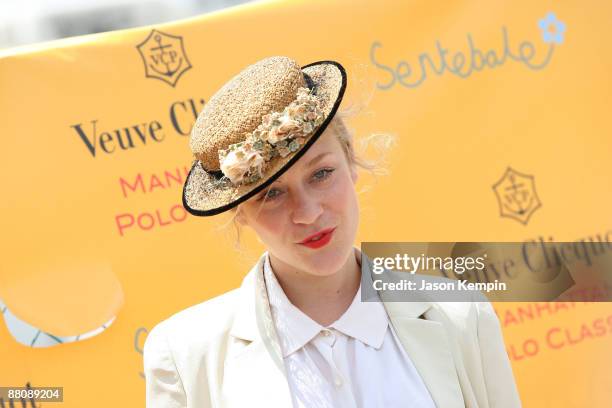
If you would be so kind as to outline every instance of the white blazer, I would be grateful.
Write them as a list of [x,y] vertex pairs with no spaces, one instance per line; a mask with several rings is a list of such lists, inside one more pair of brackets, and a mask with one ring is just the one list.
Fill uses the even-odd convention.
[[[260,408],[291,408],[292,401],[279,343],[272,320],[263,275],[264,254],[248,274],[239,288],[179,312],[155,326],[148,335],[144,347],[144,369],[146,381],[146,407],[151,408]],[[437,407],[444,408],[464,407],[475,408],[515,408],[521,405],[509,360],[505,349],[499,322],[490,302],[424,302],[384,302],[389,318],[404,348],[421,376]],[[356,256],[362,255],[355,247]]]

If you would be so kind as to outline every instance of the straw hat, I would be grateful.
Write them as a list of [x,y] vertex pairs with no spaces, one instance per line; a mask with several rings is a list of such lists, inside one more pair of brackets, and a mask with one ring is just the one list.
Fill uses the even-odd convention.
[[287,57],[276,56],[264,59],[246,68],[228,82],[210,98],[198,116],[190,137],[190,147],[194,156],[194,161],[183,188],[183,204],[187,211],[196,216],[210,216],[229,210],[263,190],[295,163],[321,135],[335,114],[342,99],[346,86],[346,74],[344,68],[336,61],[319,61],[300,68],[297,62]]

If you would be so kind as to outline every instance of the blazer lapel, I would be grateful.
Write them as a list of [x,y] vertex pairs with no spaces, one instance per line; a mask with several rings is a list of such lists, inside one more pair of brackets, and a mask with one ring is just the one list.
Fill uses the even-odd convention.
[[228,358],[225,363],[223,385],[223,407],[265,406],[271,408],[284,408],[292,406],[292,400],[279,342],[271,314],[263,274],[263,266],[264,254],[245,278],[240,289],[238,310],[230,334],[245,346]]
[[[432,303],[427,301],[391,301],[394,294],[379,290],[378,295],[383,302],[391,323],[397,334],[403,347],[419,373],[437,406],[442,408],[465,407],[463,396],[447,333],[442,323],[437,321],[439,317],[436,309],[432,307]],[[366,262],[366,267],[362,269],[362,284],[372,285],[371,263],[366,255],[357,250],[361,257],[360,262]]]
[[[263,274],[263,266],[264,254],[245,278],[240,289],[238,310],[230,334],[245,346],[228,358],[225,363],[222,390],[223,407],[265,406],[271,408],[284,408],[292,406],[292,400],[279,342],[271,314]],[[383,292],[379,292],[391,322],[405,350],[421,376],[437,407],[449,408],[466,406],[464,400],[452,352],[452,348],[438,312],[428,301],[400,302],[390,302]],[[356,255],[361,263],[361,257],[368,259],[355,247]],[[365,268],[368,278],[371,282],[371,273],[369,268]]]
[[432,320],[427,320],[430,308],[424,312],[425,319],[403,313],[396,308],[397,304],[385,303],[392,324],[405,350],[417,369],[437,406],[445,408],[449,407],[465,407],[464,401],[448,338],[442,323]]

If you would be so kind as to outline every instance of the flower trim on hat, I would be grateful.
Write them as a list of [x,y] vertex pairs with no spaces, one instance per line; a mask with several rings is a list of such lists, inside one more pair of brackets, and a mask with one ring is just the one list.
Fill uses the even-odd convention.
[[229,145],[227,149],[218,150],[219,156],[220,168],[225,177],[234,185],[253,183],[261,179],[267,167],[267,163],[278,156],[283,158],[297,151],[305,143],[305,137],[314,131],[324,120],[319,101],[312,93],[310,89],[305,87],[299,87],[297,94],[297,98],[281,112],[273,112],[262,117],[262,122],[253,132],[247,133],[244,141]]

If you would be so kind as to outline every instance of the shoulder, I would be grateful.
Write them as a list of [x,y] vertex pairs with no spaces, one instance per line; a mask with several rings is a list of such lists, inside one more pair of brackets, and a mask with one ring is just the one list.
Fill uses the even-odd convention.
[[143,361],[146,384],[146,396],[147,406],[164,407],[181,407],[192,406],[187,401],[199,400],[199,405],[207,401],[206,406],[210,406],[207,377],[209,372],[215,372],[209,368],[206,372],[203,367],[217,366],[223,355],[219,350],[224,350],[235,312],[239,290],[235,289],[222,295],[184,309],[155,325],[149,333],[145,341],[143,351]]
[[462,361],[472,384],[481,384],[481,386],[473,386],[478,398],[483,401],[488,401],[489,406],[514,408],[521,407],[521,403],[509,358],[507,353],[501,325],[493,306],[482,292],[474,291],[471,302],[438,302],[433,305],[434,309],[438,311],[438,318],[445,327],[456,348],[456,352]]
[[231,328],[237,305],[239,293],[239,288],[237,288],[208,300],[179,311],[155,325],[149,332],[145,341],[144,352],[152,348],[154,344],[166,343],[165,347],[178,348],[188,347],[193,343],[201,345],[212,342],[217,338],[225,335]]
[[477,338],[481,336],[483,326],[499,328],[499,321],[490,302],[486,301],[456,302],[437,302],[433,303],[433,308],[438,311],[441,316],[441,321],[447,328],[451,328],[455,334],[462,333],[472,338]]

